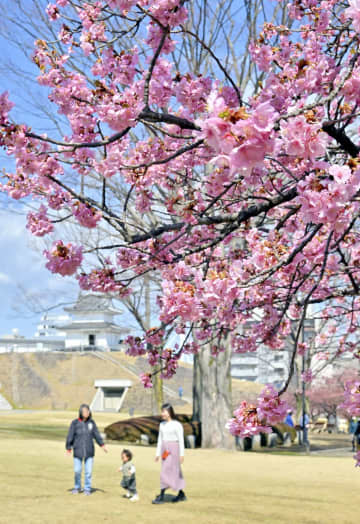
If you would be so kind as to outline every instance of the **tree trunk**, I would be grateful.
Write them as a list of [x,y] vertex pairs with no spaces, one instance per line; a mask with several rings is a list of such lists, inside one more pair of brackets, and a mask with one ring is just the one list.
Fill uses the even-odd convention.
[[235,449],[235,443],[234,438],[225,427],[226,423],[232,416],[231,376],[230,371],[231,351],[229,347],[215,358],[211,356],[210,348],[206,346],[194,359],[193,376],[193,419],[201,422],[201,435],[202,447],[207,448],[216,448]]
[[[160,373],[155,373],[152,378],[153,385],[152,392],[153,396],[152,405],[152,414],[157,415],[161,413],[161,407],[164,403],[163,394],[163,380],[160,376]],[[160,369],[160,366],[156,366],[156,370]]]
[[[153,388],[152,389],[152,415],[158,415],[161,411],[161,407],[163,403],[163,380],[160,376],[160,370],[161,364],[153,368],[155,373],[152,377]],[[151,326],[151,307],[150,284],[149,279],[145,277],[144,279],[145,295],[145,326],[146,330],[149,330]],[[148,344],[146,349],[150,350],[152,346]]]
[[194,355],[193,366],[193,371],[192,394],[192,399],[193,405],[192,416],[192,420],[197,422],[201,422],[201,395],[202,385],[200,368],[199,359],[199,355]]

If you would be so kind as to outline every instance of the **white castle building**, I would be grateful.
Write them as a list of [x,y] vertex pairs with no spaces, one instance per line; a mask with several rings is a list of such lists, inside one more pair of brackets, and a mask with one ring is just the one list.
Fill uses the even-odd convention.
[[127,330],[116,324],[114,320],[114,316],[121,314],[121,310],[114,308],[111,299],[91,294],[83,295],[80,294],[78,301],[73,307],[63,308],[66,312],[70,313],[72,318],[71,322],[63,324],[61,329],[65,334],[65,350],[78,349],[87,349],[116,350],[120,349],[121,343]]
[[114,307],[110,298],[94,294],[84,294],[80,293],[77,301],[74,306],[65,308],[66,315],[52,316],[44,314],[33,338],[20,336],[15,328],[11,334],[0,338],[0,352],[23,352],[56,351],[96,350],[101,351],[122,350],[122,339],[129,333],[128,329],[117,324],[113,317],[120,315],[122,311]]

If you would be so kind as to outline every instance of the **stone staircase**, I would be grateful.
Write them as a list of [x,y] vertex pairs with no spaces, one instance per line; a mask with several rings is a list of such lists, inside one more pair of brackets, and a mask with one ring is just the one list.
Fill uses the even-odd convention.
[[0,394],[0,411],[5,410],[11,410],[12,408],[12,407],[8,401]]

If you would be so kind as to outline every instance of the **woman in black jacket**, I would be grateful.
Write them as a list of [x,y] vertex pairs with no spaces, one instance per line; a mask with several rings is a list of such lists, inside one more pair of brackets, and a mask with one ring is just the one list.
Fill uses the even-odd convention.
[[356,425],[355,431],[354,431],[352,444],[353,448],[353,451],[359,451],[360,447],[360,420],[359,420]]
[[101,446],[106,453],[107,451],[96,424],[92,417],[90,409],[87,404],[81,404],[79,411],[79,416],[71,422],[66,441],[66,450],[69,455],[73,448],[74,464],[74,487],[71,493],[76,494],[81,491],[81,483],[82,465],[84,461],[85,474],[84,485],[84,495],[91,495],[91,488],[93,461],[95,452],[93,440],[95,439],[99,446]]

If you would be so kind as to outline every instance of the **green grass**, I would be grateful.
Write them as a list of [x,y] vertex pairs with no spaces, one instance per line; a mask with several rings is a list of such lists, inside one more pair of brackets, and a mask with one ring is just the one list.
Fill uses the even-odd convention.
[[[64,455],[64,443],[59,439],[74,414],[70,413],[35,412],[0,415],[0,524],[76,524],[80,523],[193,524],[241,524],[254,523],[277,524],[316,524],[329,523],[352,524],[358,521],[357,501],[360,481],[360,471],[356,469],[351,458],[231,452],[216,450],[187,450],[184,467],[188,502],[158,506],[151,505],[151,500],[158,491],[159,481],[159,464],[154,462],[154,447],[133,447],[140,498],[139,503],[131,503],[121,497],[120,476],[116,471],[120,463],[121,446],[110,443],[108,455],[97,449],[94,468],[93,484],[98,490],[90,497],[70,495],[68,491],[73,486],[72,459]],[[119,415],[102,414],[95,417],[100,429]]]
[[68,427],[64,426],[39,425],[26,424],[28,425],[12,424],[0,424],[0,439],[7,438],[15,438],[38,439],[64,440],[66,436]]

